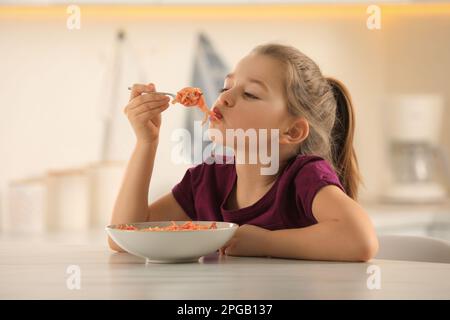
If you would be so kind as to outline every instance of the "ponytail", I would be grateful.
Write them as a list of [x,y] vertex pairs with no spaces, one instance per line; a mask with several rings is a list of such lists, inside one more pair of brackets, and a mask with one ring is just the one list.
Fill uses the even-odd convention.
[[340,180],[348,196],[355,200],[358,198],[358,186],[361,181],[356,155],[353,146],[353,140],[355,127],[354,110],[350,95],[344,84],[335,78],[326,78],[332,89],[336,102],[336,119],[332,131],[332,141],[331,145],[332,159]]

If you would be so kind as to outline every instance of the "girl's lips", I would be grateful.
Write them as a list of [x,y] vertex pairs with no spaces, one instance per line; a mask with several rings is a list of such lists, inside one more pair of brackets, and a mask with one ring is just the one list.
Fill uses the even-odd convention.
[[215,115],[218,119],[222,119],[223,117],[222,113],[221,115],[219,108],[218,110],[218,107],[215,107],[214,106],[213,111]]

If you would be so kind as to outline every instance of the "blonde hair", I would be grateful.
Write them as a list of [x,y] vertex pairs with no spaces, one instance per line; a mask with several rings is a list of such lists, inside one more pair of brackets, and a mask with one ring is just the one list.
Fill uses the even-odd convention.
[[299,146],[298,154],[305,155],[317,155],[328,161],[336,172],[348,196],[356,200],[358,193],[358,186],[361,181],[357,160],[353,146],[354,127],[354,111],[350,95],[343,83],[336,79],[323,76],[320,69],[314,61],[294,47],[277,44],[266,44],[255,47],[251,53],[269,56],[285,65],[285,80],[284,84],[288,110],[292,115],[303,117],[309,122],[309,135]]

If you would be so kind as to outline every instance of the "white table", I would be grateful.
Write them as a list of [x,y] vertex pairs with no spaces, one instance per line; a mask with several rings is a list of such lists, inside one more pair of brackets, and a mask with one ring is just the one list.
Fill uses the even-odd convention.
[[[27,237],[0,234],[0,299],[264,299],[450,299],[450,264],[377,260],[366,263],[347,263],[291,260],[285,259],[248,258],[212,255],[200,259],[198,263],[180,264],[146,264],[143,259],[124,253],[114,253],[107,248],[105,235],[101,233],[65,235],[58,234]],[[67,279],[72,276],[66,273],[70,265],[79,266],[81,273],[80,290],[67,288]],[[372,265],[379,267],[381,278],[381,288],[370,290],[367,285],[368,274],[367,269]]]

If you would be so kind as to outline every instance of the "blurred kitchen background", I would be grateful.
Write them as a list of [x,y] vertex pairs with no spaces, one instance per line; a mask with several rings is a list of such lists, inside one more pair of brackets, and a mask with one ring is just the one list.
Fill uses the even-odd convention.
[[[450,240],[449,170],[450,146],[450,3],[423,1],[207,1],[94,1],[31,0],[0,1],[0,227],[0,233],[31,234],[55,231],[75,232],[101,229],[108,223],[126,164],[134,146],[135,138],[123,110],[129,98],[127,87],[137,82],[154,82],[159,91],[175,92],[182,87],[201,84],[208,92],[208,100],[215,99],[216,89],[221,86],[224,73],[231,70],[236,62],[258,44],[276,42],[295,46],[315,60],[325,75],[336,77],[348,86],[356,108],[356,150],[365,185],[361,188],[360,201],[370,214],[378,231],[382,233],[426,235]],[[181,179],[189,165],[171,162],[172,149],[177,143],[170,138],[176,128],[188,128],[193,119],[202,116],[178,105],[164,112],[159,146],[149,196],[150,202],[168,191]]]

